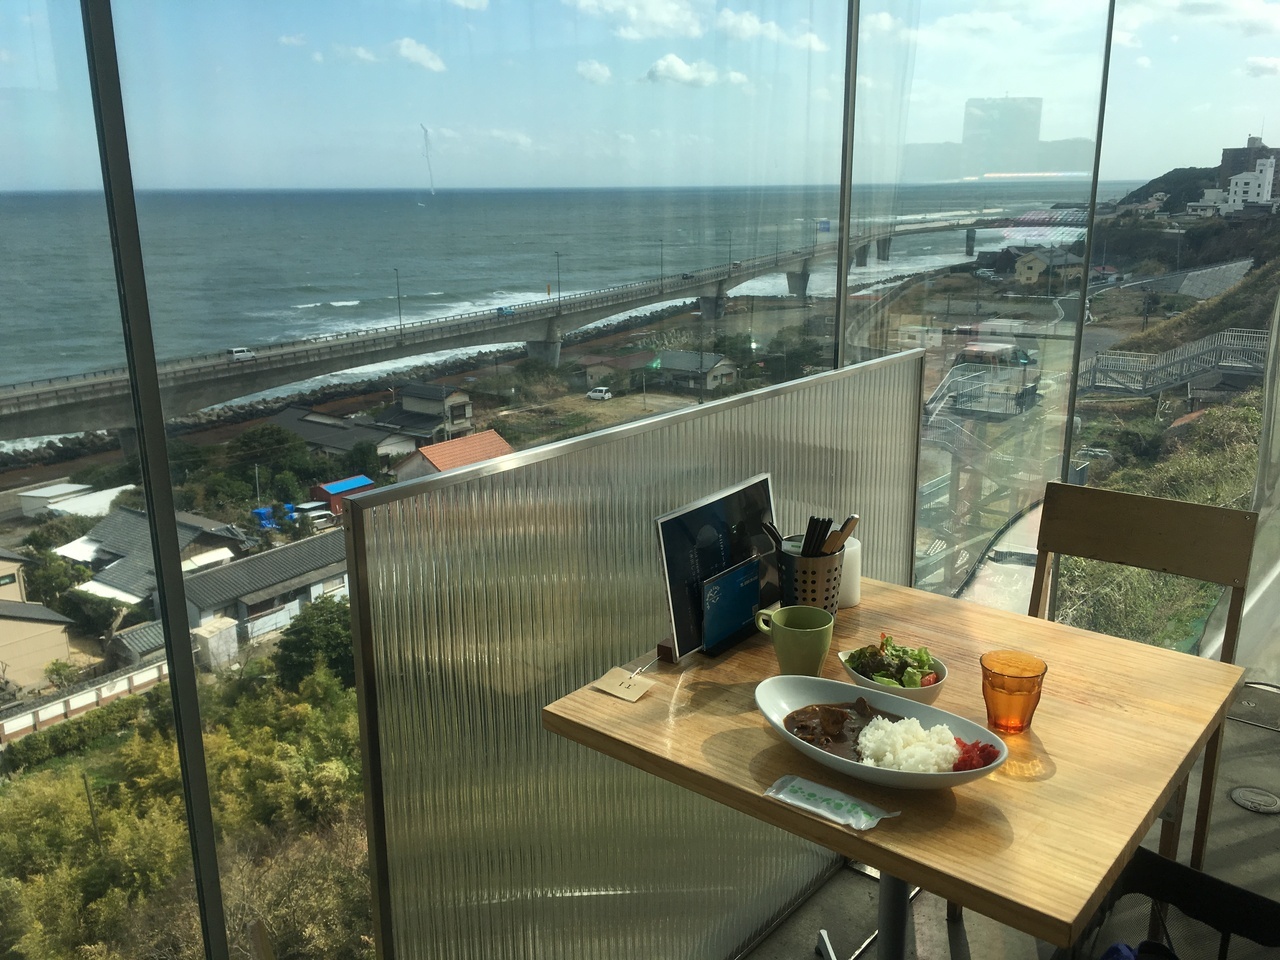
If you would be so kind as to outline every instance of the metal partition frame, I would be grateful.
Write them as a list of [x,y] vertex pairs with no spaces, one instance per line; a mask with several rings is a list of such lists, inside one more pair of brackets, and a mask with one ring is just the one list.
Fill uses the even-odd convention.
[[763,471],[771,474],[778,523],[785,533],[800,530],[807,516],[860,513],[865,574],[903,584],[911,581],[923,351],[915,350],[359,495],[348,500],[347,535],[378,950],[382,957],[734,956],[770,927],[827,872],[835,859],[829,852],[541,731],[539,712],[544,704],[653,648],[670,630],[655,524],[657,515]]

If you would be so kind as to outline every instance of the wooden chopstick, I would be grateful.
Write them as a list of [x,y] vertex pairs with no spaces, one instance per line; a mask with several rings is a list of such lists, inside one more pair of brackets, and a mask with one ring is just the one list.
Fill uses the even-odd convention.
[[840,550],[853,531],[860,519],[858,515],[852,514],[846,520],[839,529],[829,534],[824,541],[822,547],[822,553],[829,556]]

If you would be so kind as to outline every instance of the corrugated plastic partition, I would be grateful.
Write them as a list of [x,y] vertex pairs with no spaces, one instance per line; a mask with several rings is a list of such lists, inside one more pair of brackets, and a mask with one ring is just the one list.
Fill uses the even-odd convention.
[[770,472],[780,528],[798,532],[809,514],[860,513],[866,575],[910,583],[922,353],[914,351],[520,453],[471,468],[370,492],[350,500],[348,530],[379,945],[384,958],[724,958],[740,952],[821,880],[835,859],[821,849],[540,729],[540,707],[650,649],[670,630],[654,517],[760,472]]

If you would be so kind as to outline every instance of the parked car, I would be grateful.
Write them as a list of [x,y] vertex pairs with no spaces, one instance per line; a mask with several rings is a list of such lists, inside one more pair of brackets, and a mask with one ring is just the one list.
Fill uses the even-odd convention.
[[607,400],[612,399],[613,395],[611,391],[605,387],[594,387],[588,391],[586,398],[594,400]]

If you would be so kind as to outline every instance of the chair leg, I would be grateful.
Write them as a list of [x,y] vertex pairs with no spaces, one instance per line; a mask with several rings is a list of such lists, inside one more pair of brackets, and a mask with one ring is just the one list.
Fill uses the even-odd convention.
[[1190,862],[1191,868],[1202,870],[1206,852],[1212,809],[1216,791],[1216,777],[1222,745],[1223,725],[1219,725],[1206,744],[1202,769],[1200,791],[1197,807]]
[[1179,843],[1188,782],[1185,778],[1171,797],[1165,811],[1160,815],[1162,819],[1158,850],[1159,854],[1171,860],[1176,860]]
[[948,922],[956,922],[963,920],[963,909],[962,905],[951,901],[947,901],[946,910],[946,918]]

